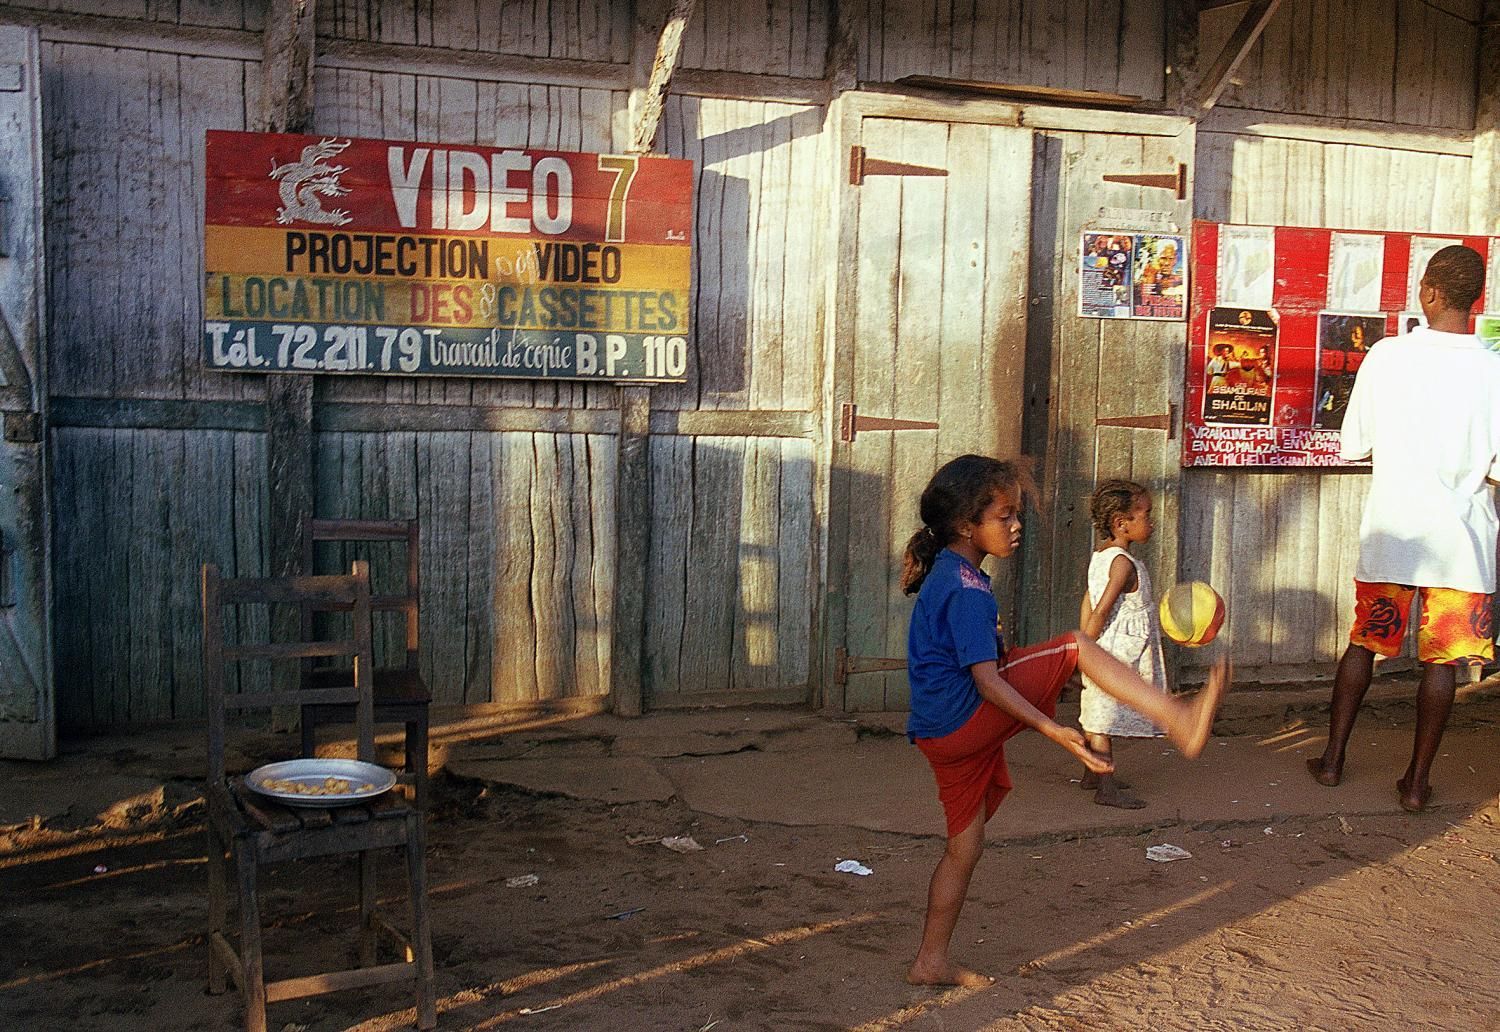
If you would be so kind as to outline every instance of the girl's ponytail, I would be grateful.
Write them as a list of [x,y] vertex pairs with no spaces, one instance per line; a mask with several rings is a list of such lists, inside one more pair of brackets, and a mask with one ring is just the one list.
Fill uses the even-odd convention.
[[912,535],[905,548],[900,584],[903,592],[908,595],[916,593],[932,568],[938,554],[944,546],[929,527],[925,526]]

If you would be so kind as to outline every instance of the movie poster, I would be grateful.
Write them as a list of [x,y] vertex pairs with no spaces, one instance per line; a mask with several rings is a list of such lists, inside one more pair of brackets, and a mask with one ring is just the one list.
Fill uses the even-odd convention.
[[1079,314],[1084,317],[1127,318],[1131,317],[1133,238],[1129,233],[1103,233],[1085,232],[1082,238],[1079,297]]
[[1385,335],[1386,319],[1381,315],[1323,312],[1318,316],[1318,354],[1316,400],[1313,416],[1313,427],[1320,429],[1340,430],[1358,369],[1370,347]]
[[1205,423],[1257,426],[1270,426],[1275,376],[1275,362],[1278,322],[1275,310],[1217,306],[1208,313],[1203,418]]
[[1186,250],[1184,238],[1180,236],[1143,234],[1135,236],[1133,317],[1160,320],[1182,320],[1186,311]]

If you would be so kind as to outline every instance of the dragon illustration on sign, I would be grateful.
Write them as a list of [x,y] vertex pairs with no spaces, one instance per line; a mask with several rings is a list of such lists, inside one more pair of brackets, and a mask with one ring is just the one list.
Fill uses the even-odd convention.
[[339,179],[348,167],[325,163],[351,145],[352,140],[338,141],[326,138],[319,142],[303,147],[299,161],[278,165],[273,157],[270,177],[280,181],[279,194],[283,204],[277,215],[277,222],[284,225],[299,220],[312,223],[342,225],[353,220],[346,209],[323,210],[318,196],[337,197],[346,195],[351,191],[340,184]]

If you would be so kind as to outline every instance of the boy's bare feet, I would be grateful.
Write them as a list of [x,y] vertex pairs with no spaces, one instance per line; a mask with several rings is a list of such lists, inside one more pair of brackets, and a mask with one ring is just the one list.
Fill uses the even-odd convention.
[[972,988],[984,988],[994,984],[996,979],[951,963],[944,966],[928,966],[915,962],[907,973],[906,980],[911,985],[956,986]]
[[1320,756],[1307,759],[1306,765],[1311,775],[1319,784],[1329,787],[1335,787],[1341,783],[1342,773],[1342,763],[1332,767],[1325,765],[1323,758]]
[[[1080,787],[1087,790],[1094,790],[1100,787],[1100,775],[1085,769],[1080,780]],[[1116,786],[1123,789],[1128,789],[1132,787],[1131,783],[1116,774],[1113,779]]]
[[1419,786],[1411,786],[1404,777],[1397,782],[1400,806],[1408,812],[1420,812],[1425,808],[1430,800],[1432,792],[1431,784],[1426,784]]
[[1200,755],[1211,733],[1213,722],[1220,704],[1229,687],[1231,671],[1227,658],[1221,658],[1211,668],[1204,684],[1195,697],[1186,707],[1187,711],[1174,725],[1166,728],[1168,736],[1185,758],[1195,759]]
[[1103,777],[1094,796],[1094,802],[1099,805],[1108,806],[1129,810],[1140,809],[1146,806],[1145,801],[1125,791],[1126,786],[1116,778]]

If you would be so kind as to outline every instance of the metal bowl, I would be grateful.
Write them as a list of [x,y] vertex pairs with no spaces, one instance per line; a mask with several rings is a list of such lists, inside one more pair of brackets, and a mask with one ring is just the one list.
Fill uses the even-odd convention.
[[[256,792],[286,805],[312,807],[340,806],[365,801],[387,792],[397,782],[394,772],[381,766],[356,760],[329,758],[305,758],[267,764],[253,770],[245,777],[245,784]],[[301,791],[296,790],[299,785],[307,787]]]

